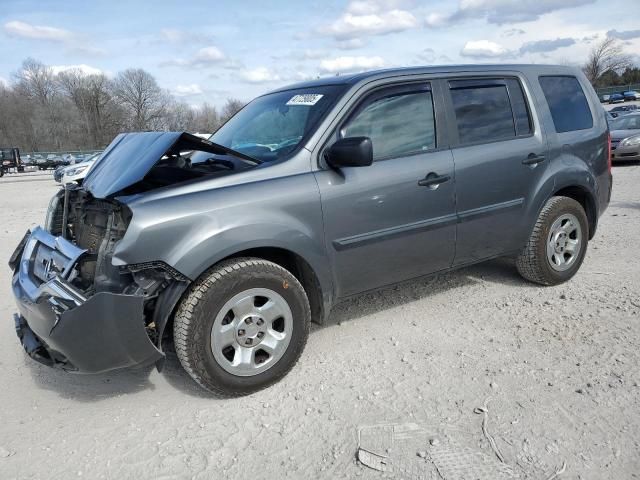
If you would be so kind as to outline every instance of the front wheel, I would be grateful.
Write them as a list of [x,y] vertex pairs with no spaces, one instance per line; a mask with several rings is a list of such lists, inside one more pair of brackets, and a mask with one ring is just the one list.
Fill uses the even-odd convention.
[[223,262],[213,267],[197,280],[180,303],[174,319],[174,342],[177,355],[183,367],[196,382],[207,390],[222,396],[236,396],[248,394],[273,384],[287,374],[297,361],[307,341],[311,317],[309,303],[302,285],[289,271],[272,262],[255,258],[238,258]]
[[516,265],[521,276],[530,281],[544,285],[557,285],[570,279],[575,275],[583,261],[587,248],[589,234],[587,217],[583,208],[577,201],[568,197],[557,196],[549,199],[541,211],[527,244],[516,260]]

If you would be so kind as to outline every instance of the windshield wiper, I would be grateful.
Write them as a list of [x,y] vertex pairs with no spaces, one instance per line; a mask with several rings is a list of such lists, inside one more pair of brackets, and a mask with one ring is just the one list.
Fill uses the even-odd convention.
[[[233,156],[252,163],[258,165],[264,163],[262,160],[255,158],[238,151],[210,141],[208,140],[200,139],[208,144],[213,147],[209,153],[220,154],[225,154]],[[212,151],[217,148],[220,151]]]

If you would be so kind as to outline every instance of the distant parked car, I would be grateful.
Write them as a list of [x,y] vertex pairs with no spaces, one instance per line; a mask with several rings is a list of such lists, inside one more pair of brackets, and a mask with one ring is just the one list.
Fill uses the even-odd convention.
[[40,155],[37,159],[36,157],[36,164],[39,170],[46,170],[57,167],[56,166],[56,164],[54,160],[56,156],[50,155],[45,158],[41,156]]
[[609,98],[609,103],[611,104],[618,103],[626,101],[625,100],[624,96],[620,93],[613,93],[615,94],[611,94]]
[[53,176],[54,180],[58,183],[60,183],[64,174],[64,169],[68,168],[67,167],[62,165],[57,167],[54,171]]
[[631,113],[617,118],[609,122],[611,140],[612,156],[612,160],[640,160],[637,153],[640,149],[640,143],[637,143],[638,135],[640,135],[640,112],[636,113]]
[[63,154],[61,158],[62,158],[62,162],[67,165],[71,165],[76,163],[78,161],[76,157],[74,155],[70,154]]
[[612,155],[612,161],[640,161],[640,134],[622,139],[624,140],[620,141],[616,149]]
[[609,102],[610,98],[610,96],[609,94],[605,94],[600,97],[600,101],[603,103],[605,103]]
[[[84,178],[97,159],[101,156],[101,152],[99,152],[84,160],[73,165],[62,167],[61,171],[58,174],[58,169],[54,174],[54,179],[64,185],[71,183],[80,183]],[[55,177],[58,175],[60,176],[60,181]]]
[[610,113],[615,117],[628,114],[628,113],[632,113],[640,110],[637,105],[631,104],[626,104],[628,105],[623,105],[615,107],[610,110]]
[[629,90],[631,91],[627,91],[623,92],[623,96],[625,101],[629,101],[640,100],[640,93],[635,91]]

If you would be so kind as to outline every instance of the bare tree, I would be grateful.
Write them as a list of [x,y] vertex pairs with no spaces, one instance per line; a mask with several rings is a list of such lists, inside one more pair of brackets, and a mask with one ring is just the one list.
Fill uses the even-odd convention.
[[62,109],[58,108],[60,102],[54,73],[51,67],[31,58],[27,58],[23,63],[20,70],[14,76],[17,93],[35,105],[33,105],[31,121],[31,127],[39,141],[45,143],[51,143],[54,148],[61,148],[60,131],[63,125],[61,121]]
[[244,107],[245,103],[237,99],[232,98],[228,98],[221,112],[220,117],[220,123],[223,124]]
[[99,147],[109,140],[114,134],[112,121],[115,110],[113,103],[113,97],[110,92],[112,84],[104,74],[94,74],[88,75],[77,68],[59,73],[57,79],[60,89],[75,105],[82,119],[86,133],[90,136],[92,147]]
[[193,131],[194,123],[194,111],[185,103],[172,100],[166,108],[165,119],[165,126],[167,130],[174,131]]
[[114,83],[114,93],[127,113],[128,119],[128,128],[139,131],[148,130],[156,126],[163,115],[168,102],[168,97],[158,85],[154,77],[143,69],[128,69],[119,73]]
[[220,119],[217,111],[215,107],[205,102],[198,108],[194,110],[194,120],[193,131],[201,133],[213,133],[220,127]]
[[593,47],[585,64],[583,70],[588,79],[595,85],[600,77],[609,72],[618,72],[624,70],[632,65],[631,57],[625,54],[618,39],[608,37]]
[[119,73],[114,80],[103,74],[88,74],[78,69],[67,70],[55,75],[53,68],[28,57],[13,76],[10,85],[0,85],[0,143],[18,147],[26,151],[89,149],[105,147],[117,133],[124,131],[167,130],[212,133],[244,106],[244,102],[230,97],[219,111],[208,102],[196,107],[176,99],[160,87],[152,75],[140,69],[130,69]]
[[16,85],[20,92],[29,97],[36,100],[44,106],[49,106],[53,100],[57,89],[54,72],[50,67],[32,58],[28,58],[23,61],[21,69],[14,75],[17,85]]

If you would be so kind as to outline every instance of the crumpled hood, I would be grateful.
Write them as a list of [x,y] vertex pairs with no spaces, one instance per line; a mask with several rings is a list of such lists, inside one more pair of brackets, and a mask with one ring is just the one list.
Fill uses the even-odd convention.
[[83,188],[87,190],[96,198],[105,198],[124,189],[142,180],[147,173],[178,140],[183,135],[190,135],[183,132],[143,132],[139,133],[127,133],[119,134],[104,151],[102,155],[88,173],[83,182]]

